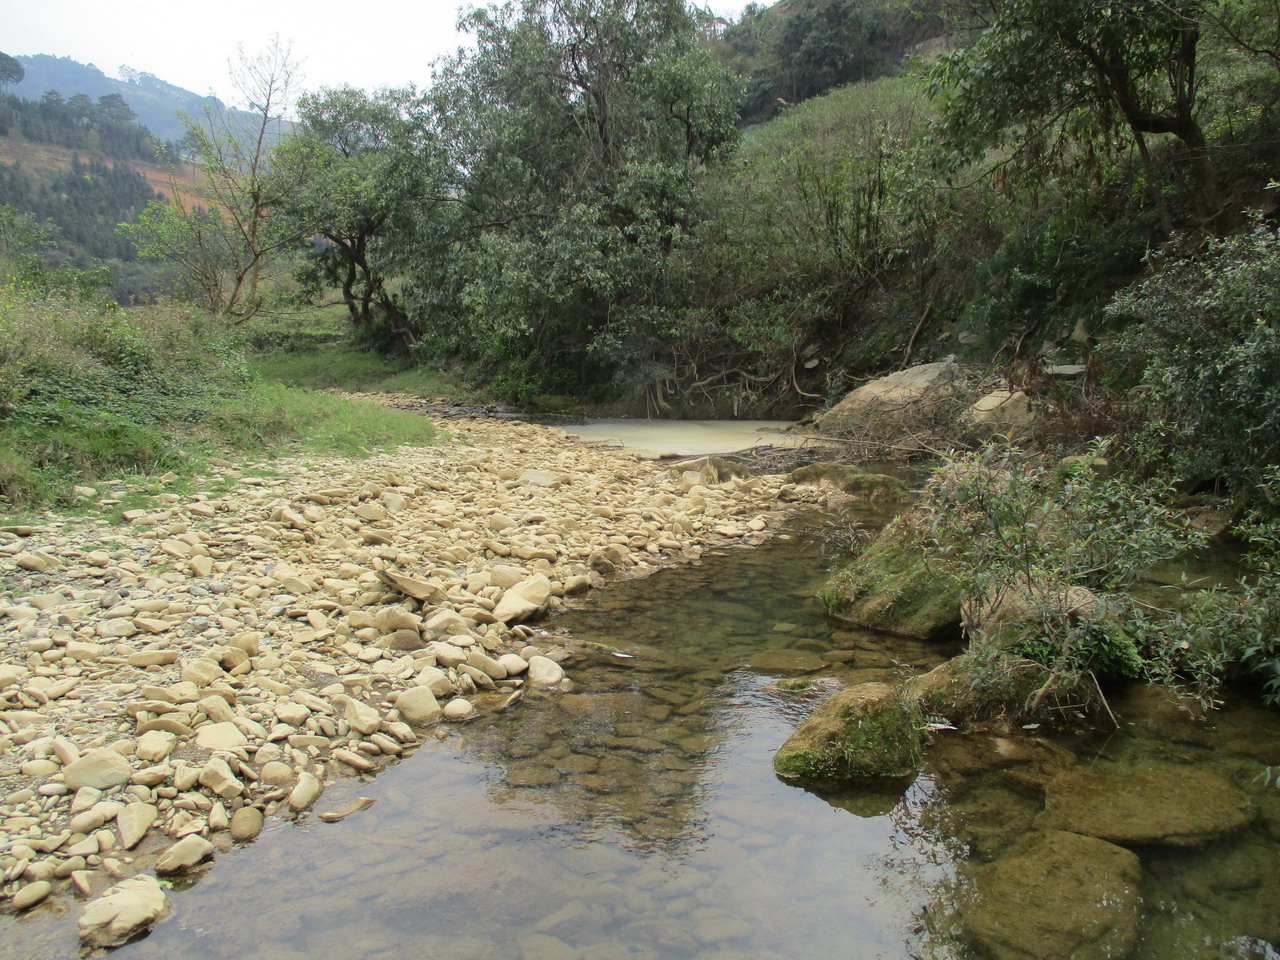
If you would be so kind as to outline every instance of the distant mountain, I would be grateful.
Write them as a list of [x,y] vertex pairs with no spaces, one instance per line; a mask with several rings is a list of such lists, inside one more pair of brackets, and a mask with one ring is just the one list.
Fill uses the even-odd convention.
[[93,64],[83,64],[66,57],[38,54],[14,56],[26,70],[22,82],[10,85],[8,91],[25,99],[38,100],[45,91],[54,90],[66,98],[82,93],[93,99],[110,94],[121,94],[137,116],[137,120],[161,140],[179,141],[187,133],[178,116],[179,111],[197,116],[206,106],[223,107],[216,97],[203,96],[168,83],[153,75],[121,66],[122,79],[111,79]]

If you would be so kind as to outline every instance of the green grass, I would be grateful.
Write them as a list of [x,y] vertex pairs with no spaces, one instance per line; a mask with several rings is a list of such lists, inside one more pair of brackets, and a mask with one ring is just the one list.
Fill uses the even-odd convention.
[[[155,494],[194,492],[193,477],[207,470],[208,456],[232,458],[248,455],[256,461],[291,455],[362,457],[382,449],[431,443],[435,431],[427,418],[373,404],[276,384],[258,384],[235,396],[210,403],[197,421],[138,425],[115,417],[110,422],[83,410],[52,424],[17,421],[0,422],[0,489],[9,501],[0,505],[0,513],[17,517],[50,503],[64,505],[76,512],[119,518],[125,510],[149,507]],[[76,483],[99,487],[99,496],[122,501],[107,507],[72,502],[71,492]],[[178,479],[159,484],[155,474],[174,472]],[[126,485],[124,491],[111,491],[108,485]]]
[[[421,416],[318,392],[317,388],[397,392],[462,401],[475,399],[438,373],[325,341],[344,330],[333,316],[318,310],[294,321],[292,350],[259,355],[253,370],[244,352],[245,331],[232,330],[179,303],[133,309],[44,296],[11,283],[0,287],[0,513],[18,515],[55,504],[75,512],[117,517],[128,509],[148,509],[157,493],[192,493],[194,478],[207,469],[209,457],[261,460],[287,455],[360,457],[379,449],[430,443],[432,424]],[[75,485],[97,486],[99,494],[87,500],[73,496]],[[281,329],[247,332],[279,344]],[[97,499],[121,499],[121,504],[99,506]],[[162,484],[155,478],[171,471],[175,476]]]
[[371,352],[357,350],[344,343],[330,343],[305,351],[259,353],[251,358],[251,367],[261,380],[317,390],[342,390],[356,392],[395,392],[460,404],[481,402],[480,395],[444,373],[404,361],[390,360]]

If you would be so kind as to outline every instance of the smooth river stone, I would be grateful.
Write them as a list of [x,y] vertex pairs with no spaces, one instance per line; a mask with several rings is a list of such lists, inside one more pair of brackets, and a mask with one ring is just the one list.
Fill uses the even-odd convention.
[[133,772],[129,761],[119,753],[108,748],[101,748],[66,766],[63,770],[64,781],[68,789],[75,791],[86,786],[104,790],[129,780]]
[[1125,845],[1199,846],[1241,829],[1251,823],[1255,812],[1250,799],[1223,776],[1200,767],[1163,765],[1126,775],[1108,775],[1068,769],[1046,785],[1045,808],[1036,821],[1037,828],[1065,830]]

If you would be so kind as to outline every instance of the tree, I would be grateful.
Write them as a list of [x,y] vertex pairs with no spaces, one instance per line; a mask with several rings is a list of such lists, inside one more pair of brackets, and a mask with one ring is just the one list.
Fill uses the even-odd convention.
[[309,226],[281,214],[282,208],[301,187],[308,177],[309,155],[306,149],[285,149],[285,113],[289,106],[296,67],[289,46],[276,39],[264,53],[251,56],[242,51],[229,73],[237,91],[250,108],[249,114],[209,106],[200,118],[187,118],[188,130],[203,175],[205,207],[189,206],[175,179],[167,199],[150,204],[136,225],[121,225],[137,244],[140,255],[168,261],[177,267],[182,284],[213,313],[240,322],[251,319],[264,308],[263,273],[272,259],[311,232]]
[[98,115],[105,121],[120,123],[132,123],[137,116],[122,95],[117,93],[100,96],[97,101]]
[[391,279],[401,266],[395,250],[405,238],[409,219],[416,208],[443,200],[452,201],[444,189],[444,166],[436,137],[429,127],[418,97],[412,90],[385,91],[373,96],[354,88],[329,89],[301,97],[298,110],[314,161],[312,174],[304,188],[290,198],[285,211],[303,227],[313,228],[323,240],[312,245],[298,272],[305,290],[315,295],[324,287],[337,287],[356,330],[366,338],[406,351],[414,345],[417,336],[398,297],[391,291]]
[[646,363],[673,292],[671,253],[690,239],[698,170],[725,153],[736,137],[733,120],[740,87],[698,41],[697,22],[680,0],[525,0],[475,11],[464,22],[477,41],[443,70],[432,92],[435,116],[455,173],[455,209],[438,204],[417,235],[425,241],[410,291],[429,338],[442,347],[485,357],[510,371],[512,389],[565,393],[601,386],[625,369]]
[[1136,146],[1149,173],[1153,171],[1146,137],[1167,134],[1180,141],[1205,214],[1215,213],[1217,188],[1198,114],[1202,105],[1201,41],[1204,0],[1121,0],[1106,4],[1091,0],[997,0],[973,9],[975,16],[991,15],[973,43],[941,59],[932,72],[933,87],[940,100],[942,138],[961,161],[971,159],[994,147],[1015,147],[1017,158],[1034,164],[1085,143],[1103,148],[1126,135]]
[[25,69],[20,61],[10,55],[0,52],[0,86],[21,83],[25,76]]

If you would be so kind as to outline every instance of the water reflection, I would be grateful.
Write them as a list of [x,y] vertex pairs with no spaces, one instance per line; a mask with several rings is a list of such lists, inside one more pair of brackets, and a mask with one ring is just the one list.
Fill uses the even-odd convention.
[[[925,669],[950,652],[936,646],[839,628],[810,599],[825,571],[799,537],[613,587],[557,622],[556,628],[615,650],[584,646],[567,666],[577,686],[569,695],[537,696],[451,732],[369,782],[346,781],[328,788],[320,806],[332,810],[357,794],[376,798],[376,805],[336,824],[274,822],[250,849],[223,851],[198,883],[173,894],[175,914],[148,938],[119,950],[120,960],[329,960],[400,960],[407,955],[454,960],[777,960],[824,955],[866,958],[964,958],[962,903],[973,877],[1035,827],[1048,779],[1074,764],[1120,767],[1176,757],[1221,765],[1242,785],[1266,764],[1280,765],[1280,722],[1272,712],[1240,707],[1193,726],[1161,701],[1138,694],[1114,704],[1127,725],[1120,735],[1052,743],[1022,729],[943,733],[935,739],[920,778],[879,785],[784,785],[773,776],[771,756],[803,716],[840,684]],[[1262,956],[1280,898],[1280,790],[1252,784],[1260,815],[1249,830],[1209,848],[1143,852],[1145,915],[1136,958]],[[74,926],[45,912],[0,929],[0,959],[76,957]],[[819,657],[837,679],[792,692],[749,665],[761,650],[801,650]]]

